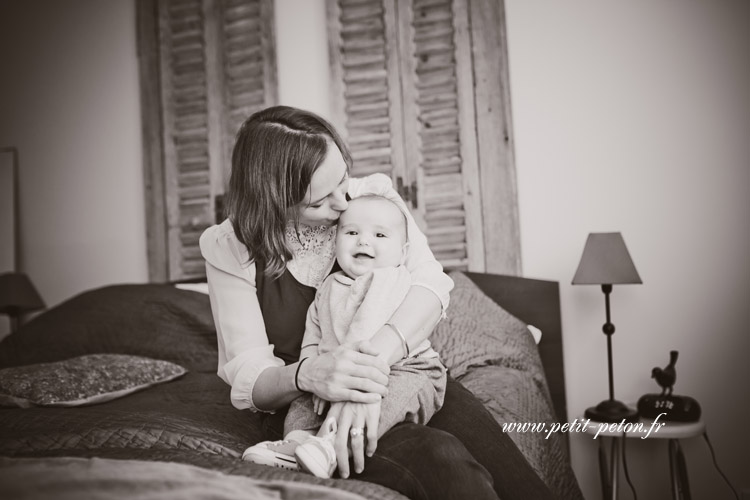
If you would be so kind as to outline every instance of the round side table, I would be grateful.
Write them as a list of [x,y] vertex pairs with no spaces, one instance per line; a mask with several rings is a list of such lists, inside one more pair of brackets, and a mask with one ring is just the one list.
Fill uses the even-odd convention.
[[620,460],[624,440],[629,438],[662,439],[668,440],[672,496],[673,500],[687,500],[691,498],[686,464],[683,452],[679,442],[680,439],[696,437],[704,434],[706,426],[702,420],[695,422],[668,422],[652,419],[641,418],[636,424],[607,423],[591,421],[589,425],[584,428],[585,432],[598,438],[611,438],[610,457],[608,462],[604,441],[600,441],[599,452],[599,464],[603,498],[616,500],[618,495]]

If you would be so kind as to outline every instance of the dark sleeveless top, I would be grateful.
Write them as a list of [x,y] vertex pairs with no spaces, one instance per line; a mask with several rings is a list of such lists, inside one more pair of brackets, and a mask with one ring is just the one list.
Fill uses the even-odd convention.
[[[275,279],[268,276],[263,272],[264,266],[262,262],[256,260],[256,281],[257,295],[270,344],[274,344],[274,355],[282,359],[287,365],[298,361],[302,339],[304,334],[307,312],[310,305],[314,300],[317,289],[298,282],[287,268],[279,278]],[[331,272],[335,272],[340,269],[336,261]]]
[[[273,279],[265,275],[263,271],[265,267],[264,262],[258,259],[255,263],[256,273],[256,291],[270,344],[274,344],[274,355],[281,359],[288,365],[298,361],[305,328],[307,311],[314,299],[317,289],[298,282],[287,267],[279,279]],[[331,274],[341,269],[337,261],[334,261]],[[347,192],[346,198],[349,202],[351,198]]]

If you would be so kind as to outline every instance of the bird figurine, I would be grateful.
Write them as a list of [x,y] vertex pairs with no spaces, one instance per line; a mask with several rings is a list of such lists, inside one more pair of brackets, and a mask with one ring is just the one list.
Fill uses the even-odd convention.
[[656,381],[662,388],[661,396],[664,396],[666,392],[671,396],[674,384],[676,380],[676,372],[675,367],[678,356],[678,351],[670,351],[670,360],[668,365],[664,369],[657,367],[653,368],[651,377],[656,379]]

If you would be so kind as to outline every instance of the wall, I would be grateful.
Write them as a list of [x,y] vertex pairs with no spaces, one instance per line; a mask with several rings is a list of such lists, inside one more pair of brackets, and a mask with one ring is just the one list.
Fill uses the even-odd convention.
[[28,273],[49,307],[85,289],[118,282],[141,282],[147,279],[138,71],[135,41],[135,5],[133,1],[103,2],[97,0],[12,0],[0,2],[0,59],[3,63],[0,81],[0,145],[14,146],[19,150],[21,213],[21,269]]
[[325,0],[275,0],[279,93],[280,104],[305,108],[330,119],[330,101],[327,69],[328,65],[328,53],[325,10]]
[[[560,280],[570,419],[607,397],[606,340],[600,329],[605,320],[603,295],[598,287],[570,286],[588,232],[621,230],[644,284],[613,287],[611,316],[617,330],[613,338],[616,397],[635,402],[643,393],[659,391],[650,375],[651,367],[667,365],[669,349],[679,350],[675,393],[690,395],[700,401],[720,465],[735,485],[750,489],[746,473],[750,460],[750,445],[745,426],[750,406],[748,395],[750,337],[748,330],[750,291],[750,147],[750,3],[742,0],[628,2],[507,0],[511,86],[519,188],[524,274]],[[640,498],[669,498],[666,442],[629,442],[630,472]],[[694,439],[684,443],[695,498],[729,498],[731,494],[712,465],[705,441]],[[575,469],[588,499],[599,497],[595,444],[589,437],[570,435]]]
[[[700,400],[719,462],[735,485],[750,488],[744,472],[750,462],[750,444],[743,425],[750,408],[746,387],[749,371],[750,235],[746,219],[750,209],[750,14],[746,0],[623,2],[506,0],[524,269],[525,276],[560,280],[570,419],[607,396],[603,299],[599,288],[569,285],[589,231],[621,231],[645,284],[615,287],[612,297],[617,397],[630,402],[658,388],[649,375],[652,367],[666,365],[670,348],[680,350],[676,391]],[[108,283],[146,280],[140,129],[133,1],[101,2],[94,0],[14,0],[0,4],[0,54],[6,77],[0,79],[0,144],[16,145],[21,152],[24,266],[50,305],[83,290]],[[281,102],[328,113],[324,0],[276,0]],[[666,443],[650,440],[628,447],[630,471],[641,499],[668,497]],[[695,498],[730,495],[712,465],[706,444],[696,438],[684,443]],[[595,442],[583,436],[571,435],[574,468],[588,499],[599,498]]]
[[[14,218],[15,220],[14,207],[15,202],[13,193],[14,181],[14,151],[0,144],[0,275],[15,271],[16,267],[15,256],[16,252]],[[10,317],[3,315],[0,319],[0,339],[5,333],[10,331]]]

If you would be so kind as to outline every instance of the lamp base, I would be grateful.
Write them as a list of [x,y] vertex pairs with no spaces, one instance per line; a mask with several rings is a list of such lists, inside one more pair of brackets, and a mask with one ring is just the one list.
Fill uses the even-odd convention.
[[637,422],[639,418],[637,410],[629,407],[617,400],[612,399],[603,401],[596,406],[588,408],[584,413],[585,417],[598,422],[617,423],[624,421],[627,422]]

